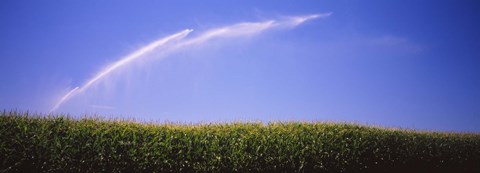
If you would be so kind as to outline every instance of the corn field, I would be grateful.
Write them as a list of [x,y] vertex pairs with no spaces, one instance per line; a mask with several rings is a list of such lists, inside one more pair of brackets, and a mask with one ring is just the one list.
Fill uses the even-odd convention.
[[140,123],[132,121],[101,119],[103,118],[73,118],[63,115],[51,115],[31,114],[27,112],[3,111],[0,116],[0,172],[7,172],[218,172],[434,172],[480,172],[480,134],[465,133],[430,132],[399,129],[392,129],[344,123],[305,122],[241,123],[180,124],[170,123]]

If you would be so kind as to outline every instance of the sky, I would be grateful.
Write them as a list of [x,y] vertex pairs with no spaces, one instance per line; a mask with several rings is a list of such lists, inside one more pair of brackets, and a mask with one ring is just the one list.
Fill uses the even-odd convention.
[[275,1],[42,1],[7,0],[0,3],[0,109],[27,111],[41,113],[65,113],[72,116],[99,115],[110,118],[126,118],[144,121],[194,123],[245,121],[249,122],[294,121],[308,121],[345,122],[396,128],[467,132],[480,132],[480,2],[475,0],[387,0],[356,1],[351,0]]

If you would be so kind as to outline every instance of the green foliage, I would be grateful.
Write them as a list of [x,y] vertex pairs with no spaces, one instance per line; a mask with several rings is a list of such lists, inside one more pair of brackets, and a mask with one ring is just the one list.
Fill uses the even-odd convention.
[[7,172],[378,172],[480,172],[480,134],[456,133],[422,132],[407,130],[395,130],[351,124],[329,123],[279,122],[266,124],[258,123],[236,123],[191,125],[175,124],[147,124],[125,121],[103,120],[99,118],[90,118],[76,119],[61,115],[54,116],[36,115],[20,112],[5,112],[0,112],[0,172]]

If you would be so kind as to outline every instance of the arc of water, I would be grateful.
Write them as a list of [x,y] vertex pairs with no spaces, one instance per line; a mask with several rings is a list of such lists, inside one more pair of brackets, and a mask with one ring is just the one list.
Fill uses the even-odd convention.
[[151,43],[120,59],[98,73],[86,82],[83,86],[74,88],[60,99],[50,111],[51,112],[56,110],[65,102],[77,94],[85,91],[97,82],[112,72],[130,63],[134,60],[140,58],[144,55],[174,40],[180,40],[175,44],[171,45],[170,50],[175,50],[189,46],[206,42],[215,38],[224,37],[234,37],[245,36],[255,34],[271,28],[280,27],[294,27],[303,23],[308,20],[319,18],[324,18],[329,16],[333,13],[325,13],[321,14],[316,14],[304,16],[299,16],[289,17],[286,19],[278,21],[272,20],[261,22],[249,22],[239,23],[232,25],[209,30],[193,38],[186,40],[181,40],[194,30],[190,29],[187,29],[160,39]]
[[172,41],[181,39],[187,36],[190,32],[194,31],[191,29],[187,29],[182,31],[168,36],[157,40],[145,46],[126,56],[115,62],[95,75],[95,76],[88,80],[84,85],[80,87],[76,87],[69,92],[60,99],[49,112],[52,112],[58,109],[63,103],[67,101],[72,97],[81,92],[83,92],[89,88],[95,83],[117,69],[130,63],[134,60],[140,58],[144,55]]

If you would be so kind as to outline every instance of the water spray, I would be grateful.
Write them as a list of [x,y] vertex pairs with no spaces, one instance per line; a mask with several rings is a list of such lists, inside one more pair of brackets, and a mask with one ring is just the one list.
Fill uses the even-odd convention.
[[183,38],[193,31],[192,29],[187,29],[178,33],[165,37],[153,42],[122,58],[106,68],[90,79],[81,87],[76,87],[69,92],[60,99],[50,111],[50,113],[58,109],[63,103],[67,101],[72,97],[79,93],[84,91],[91,87],[91,85],[98,81],[117,69],[128,64],[134,60],[142,57],[142,56],[167,43],[175,40],[179,40]]
[[49,111],[50,113],[54,111],[59,108],[61,104],[69,99],[79,88],[80,87],[76,87],[70,91],[59,100],[57,104],[55,104],[55,106]]
[[[245,36],[253,35],[272,28],[281,27],[294,27],[305,22],[306,21],[317,18],[324,18],[329,16],[333,13],[326,13],[322,14],[316,14],[305,16],[288,17],[285,19],[277,21],[275,20],[270,20],[263,22],[249,22],[239,23],[232,25],[209,30],[191,39],[183,39],[194,30],[190,29],[187,29],[160,39],[149,44],[120,59],[98,73],[90,79],[82,86],[74,88],[60,99],[50,111],[51,112],[56,111],[60,106],[71,98],[80,93],[84,92],[94,84],[105,78],[107,76],[114,71],[120,69],[120,68],[129,64],[133,61],[140,58],[145,57],[146,54],[156,50],[160,51],[163,53],[165,52],[178,50],[193,45],[204,43],[215,38],[223,38]],[[165,49],[159,49],[166,45],[170,47],[163,47]]]

